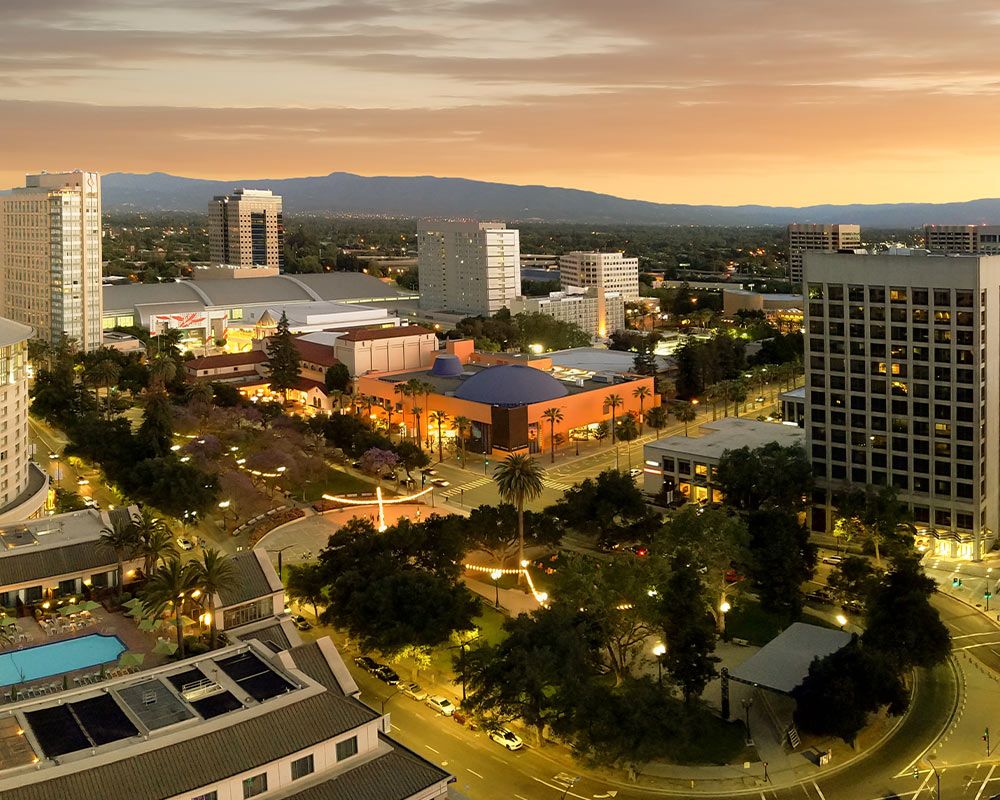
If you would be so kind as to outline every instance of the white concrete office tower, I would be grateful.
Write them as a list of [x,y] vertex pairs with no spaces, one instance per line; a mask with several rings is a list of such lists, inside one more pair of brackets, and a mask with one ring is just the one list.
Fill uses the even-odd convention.
[[604,339],[615,331],[625,329],[624,298],[617,292],[605,292],[601,288],[573,289],[562,292],[553,292],[541,297],[518,297],[512,302],[511,313],[541,313],[561,321],[575,324],[595,339]]
[[84,351],[94,350],[102,345],[101,240],[101,190],[99,174],[92,172],[73,171],[64,173],[44,173],[26,176],[26,185],[0,199],[0,315],[32,327],[39,338],[53,343],[69,336]]
[[853,250],[861,247],[860,226],[844,224],[789,224],[788,229],[789,269],[790,280],[794,284],[801,284],[803,277],[803,255],[808,252],[823,252],[834,253],[844,249]]
[[925,249],[935,252],[955,254],[963,253],[982,254],[1000,254],[1000,226],[994,225],[926,225],[924,229]]
[[30,327],[0,317],[0,523],[19,521],[37,514],[46,500],[48,484],[47,475],[32,462],[28,437],[28,406],[27,340],[33,335]]
[[605,292],[616,292],[626,299],[639,298],[638,258],[626,258],[622,252],[606,252],[572,251],[561,256],[559,260],[561,288],[566,289],[575,287],[582,288],[603,288]]
[[497,222],[453,222],[422,221],[418,227],[418,258],[420,309],[437,310],[474,315],[491,315],[510,304],[521,290],[519,231]]
[[214,197],[208,206],[210,259],[213,264],[223,264],[246,268],[257,267],[281,268],[283,264],[283,231],[282,198],[268,190],[235,189],[232,195]]
[[1000,370],[1000,256],[913,256],[808,254],[805,259],[806,393],[806,438],[819,490],[814,500],[813,530],[831,530],[833,496],[845,487],[893,486],[914,515],[920,547],[947,556],[978,559],[990,548],[998,532],[998,465],[1000,461],[1000,406],[994,397],[988,404],[987,383],[996,384]]

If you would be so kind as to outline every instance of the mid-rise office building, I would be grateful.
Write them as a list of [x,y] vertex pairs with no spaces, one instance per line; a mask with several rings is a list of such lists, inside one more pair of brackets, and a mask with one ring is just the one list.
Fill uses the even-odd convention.
[[517,297],[511,305],[511,313],[541,313],[562,321],[575,324],[594,339],[604,339],[613,332],[625,328],[624,298],[617,292],[606,292],[600,288],[583,289],[576,288],[561,292],[555,292],[539,297]]
[[994,225],[925,225],[924,230],[925,249],[933,252],[955,254],[1000,254],[1000,226]]
[[790,280],[794,284],[801,284],[803,277],[803,255],[808,252],[820,252],[835,253],[841,250],[853,250],[861,247],[860,226],[847,224],[789,224],[788,229],[789,269]]
[[474,315],[491,315],[510,304],[521,292],[519,231],[496,222],[425,222],[418,229],[420,308],[430,311],[446,311]]
[[987,401],[987,382],[997,382],[1000,321],[1000,257],[912,255],[908,256],[808,254],[805,261],[806,318],[806,438],[817,482],[812,529],[831,531],[836,494],[848,487],[892,486],[911,511],[918,530],[918,546],[946,556],[979,559],[994,542],[998,528],[998,466],[1000,462],[1000,405]]
[[49,342],[71,339],[84,351],[94,350],[102,345],[101,238],[101,191],[99,174],[91,172],[74,171],[63,173],[44,173],[26,176],[26,185],[0,198],[0,314],[9,319],[32,327],[37,337]]
[[572,251],[560,256],[560,280],[563,290],[574,287],[585,288],[603,288],[605,292],[616,292],[626,299],[639,298],[639,269],[638,258],[628,258],[621,252],[606,252]]
[[268,190],[236,189],[231,195],[214,197],[208,206],[210,258],[213,264],[223,264],[243,268],[261,267],[280,269],[283,265],[283,233],[282,198]]

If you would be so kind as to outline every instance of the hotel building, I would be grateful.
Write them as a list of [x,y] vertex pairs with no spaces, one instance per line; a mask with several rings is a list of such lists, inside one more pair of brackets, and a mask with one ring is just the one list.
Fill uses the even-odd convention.
[[976,254],[993,254],[1000,253],[1000,226],[968,225],[925,225],[924,230],[925,249],[935,252],[957,254],[961,253]]
[[788,229],[789,269],[790,280],[794,284],[801,284],[803,279],[803,255],[808,252],[822,252],[835,253],[843,249],[851,250],[861,248],[860,226],[844,224],[789,224]]
[[564,322],[575,324],[595,339],[604,339],[612,332],[625,328],[624,298],[617,292],[605,292],[601,287],[584,289],[576,288],[561,292],[554,292],[542,297],[517,297],[511,305],[511,313],[538,313],[547,315]]
[[600,288],[607,292],[617,293],[626,299],[639,298],[639,265],[638,258],[628,258],[621,252],[572,251],[561,256],[559,260],[561,287],[565,290],[573,287],[580,288]]
[[102,346],[101,241],[101,191],[99,174],[91,172],[74,171],[63,173],[44,173],[26,176],[26,185],[0,197],[0,314],[9,319],[32,327],[37,337],[49,342],[57,342],[66,337],[74,340],[83,351],[91,351]]
[[503,222],[444,222],[422,221],[418,227],[418,260],[420,299],[420,308],[429,311],[447,311],[464,314],[489,316],[510,305],[521,292],[519,231],[507,228]]
[[264,267],[279,269],[283,266],[283,235],[282,198],[268,190],[236,189],[231,196],[215,196],[208,206],[208,230],[211,261],[215,264],[223,264],[241,268]]
[[978,559],[993,545],[998,527],[998,460],[1000,456],[1000,406],[986,394],[987,381],[997,381],[1000,320],[1000,257],[918,255],[907,256],[810,254],[805,258],[806,318],[806,438],[818,486],[812,517],[812,530],[832,530],[834,496],[847,487],[892,486],[911,511],[919,532],[917,545],[944,556]]

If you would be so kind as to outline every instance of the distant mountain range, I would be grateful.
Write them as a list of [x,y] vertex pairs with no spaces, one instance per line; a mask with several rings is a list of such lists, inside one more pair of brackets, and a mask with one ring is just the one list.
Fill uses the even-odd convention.
[[142,174],[112,173],[103,176],[104,208],[111,210],[163,210],[204,211],[211,196],[228,193],[235,187],[270,189],[284,198],[287,213],[370,214],[412,217],[456,217],[525,221],[690,225],[784,225],[791,222],[828,222],[855,223],[870,227],[901,228],[917,227],[926,224],[1000,223],[1000,198],[938,204],[928,203],[821,205],[797,208],[756,205],[731,206],[662,204],[573,189],[532,185],[526,186],[468,180],[462,178],[365,176],[337,171],[326,176],[295,178],[232,180],[223,181],[188,178],[159,173]]

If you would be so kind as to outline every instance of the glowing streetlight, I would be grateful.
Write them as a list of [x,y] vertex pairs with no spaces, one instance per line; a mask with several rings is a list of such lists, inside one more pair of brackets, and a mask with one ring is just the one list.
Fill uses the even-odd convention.
[[846,625],[848,621],[845,615],[841,613],[838,613],[835,618],[838,625],[843,629]]
[[666,647],[662,642],[655,645],[652,651],[656,658],[658,669],[658,685],[662,687],[662,658],[666,651]]
[[495,607],[499,609],[500,608],[499,595],[499,586],[498,582],[503,574],[499,569],[495,569],[489,574],[494,583],[495,587]]
[[723,600],[720,604],[719,609],[721,613],[726,614],[731,610],[731,604],[727,600]]

